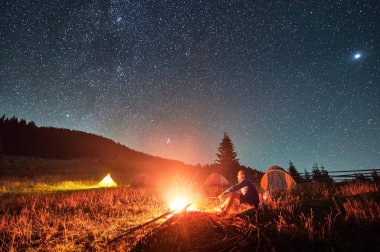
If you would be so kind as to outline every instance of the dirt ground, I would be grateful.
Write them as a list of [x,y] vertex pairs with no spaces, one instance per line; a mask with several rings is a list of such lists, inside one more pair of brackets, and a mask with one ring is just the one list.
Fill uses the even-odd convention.
[[[190,211],[179,213],[174,215],[160,223],[155,223],[153,227],[139,233],[134,233],[133,237],[128,238],[134,242],[123,243],[123,240],[119,241],[117,246],[112,248],[112,251],[131,251],[135,252],[146,251],[190,251],[194,252],[219,251],[227,251],[231,252],[242,251],[339,251],[360,251],[364,250],[371,251],[376,251],[380,248],[378,226],[378,221],[368,225],[354,226],[349,228],[350,232],[346,235],[344,231],[347,227],[342,226],[343,230],[337,228],[338,236],[333,239],[318,239],[308,240],[306,235],[294,234],[278,233],[273,223],[264,220],[263,211],[256,212],[253,208],[242,212],[231,212],[228,216],[220,217],[217,212]],[[359,237],[358,233],[367,234]]]
[[144,237],[135,245],[131,251],[239,251],[252,250],[252,246],[258,245],[253,236],[253,229],[248,222],[244,220],[231,215],[224,217],[220,217],[217,213],[197,212],[188,211],[180,214],[177,214],[170,218]]

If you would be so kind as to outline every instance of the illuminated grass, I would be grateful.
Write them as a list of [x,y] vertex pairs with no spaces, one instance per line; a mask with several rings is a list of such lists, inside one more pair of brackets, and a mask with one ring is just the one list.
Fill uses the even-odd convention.
[[24,180],[25,181],[19,180],[10,180],[8,181],[4,180],[0,180],[0,196],[1,194],[36,193],[64,191],[86,190],[89,189],[98,188],[98,182],[94,181],[78,181],[44,182],[36,182]]
[[43,251],[66,251],[87,250],[91,248],[104,251],[104,241],[116,236],[130,227],[138,225],[163,213],[166,209],[165,204],[150,191],[142,189],[118,188],[102,189],[67,192],[20,194],[13,195],[7,194],[2,196],[0,206],[0,246],[6,250],[24,251],[28,249],[32,251],[37,250],[43,246]]
[[[118,236],[130,228],[140,225],[162,214],[168,210],[168,205],[156,191],[145,189],[136,189],[125,187],[92,189],[97,186],[97,181],[54,181],[50,182],[6,181],[2,180],[0,184],[1,191],[0,198],[0,251],[89,251],[93,250],[102,251],[127,251],[143,236],[155,226],[139,230],[123,238],[122,245],[116,243],[107,245],[108,241]],[[327,247],[331,244],[337,244],[343,248],[352,238],[352,232],[358,229],[362,230],[372,226],[376,227],[380,220],[379,188],[373,184],[346,184],[341,186],[329,187],[319,184],[309,184],[292,194],[277,194],[271,202],[264,203],[257,212],[255,226],[264,227],[261,232],[266,232],[273,246],[279,248],[282,240],[289,244],[288,238],[296,239],[298,246],[308,246],[317,242]],[[224,188],[214,188],[203,193],[197,203],[201,210],[208,211],[220,203],[213,197],[221,192]],[[231,212],[232,216],[244,210],[243,206],[235,206]],[[365,237],[371,237],[372,233],[365,233]]]

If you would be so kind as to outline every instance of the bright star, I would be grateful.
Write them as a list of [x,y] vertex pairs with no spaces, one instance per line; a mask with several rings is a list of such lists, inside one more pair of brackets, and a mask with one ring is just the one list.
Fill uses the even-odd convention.
[[357,53],[354,55],[354,59],[357,59],[361,58],[362,54],[361,53]]

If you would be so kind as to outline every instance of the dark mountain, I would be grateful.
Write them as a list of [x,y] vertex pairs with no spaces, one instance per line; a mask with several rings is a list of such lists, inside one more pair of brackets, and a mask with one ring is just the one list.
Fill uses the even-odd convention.
[[97,158],[115,158],[121,155],[128,157],[132,157],[135,159],[141,159],[152,158],[151,156],[132,150],[109,139],[96,135],[74,130],[53,128],[51,127],[38,127],[32,122],[27,123],[24,119],[19,121],[15,116],[9,119],[4,117],[0,117],[0,137],[3,154],[41,157],[43,158],[62,159]]
[[130,149],[125,146],[104,137],[79,131],[47,127],[37,127],[34,122],[27,122],[23,119],[19,120],[17,117],[7,118],[3,115],[0,119],[0,151],[3,154],[17,156],[25,156],[49,159],[59,159],[63,160],[80,159],[114,160],[120,164],[126,169],[154,172],[171,170],[176,172],[184,169],[188,170],[195,167],[176,161],[157,157]]

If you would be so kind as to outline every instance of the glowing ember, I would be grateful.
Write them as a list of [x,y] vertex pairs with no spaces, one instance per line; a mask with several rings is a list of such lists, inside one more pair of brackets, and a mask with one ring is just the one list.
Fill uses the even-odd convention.
[[111,177],[109,173],[108,175],[103,178],[103,180],[98,183],[98,186],[101,187],[116,187],[117,185]]
[[270,201],[270,195],[268,191],[264,191],[263,194],[263,200],[266,201]]

